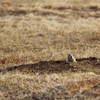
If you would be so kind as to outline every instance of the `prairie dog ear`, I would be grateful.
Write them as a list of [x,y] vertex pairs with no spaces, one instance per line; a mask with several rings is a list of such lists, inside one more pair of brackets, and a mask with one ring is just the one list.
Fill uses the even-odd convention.
[[77,62],[75,57],[71,54],[68,54],[66,60],[67,63],[72,62]]

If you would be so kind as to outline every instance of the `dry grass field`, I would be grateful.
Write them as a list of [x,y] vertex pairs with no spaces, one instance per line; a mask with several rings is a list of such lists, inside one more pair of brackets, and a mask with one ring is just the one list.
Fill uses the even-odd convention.
[[[0,100],[100,100],[100,0],[0,0]],[[66,63],[65,61],[68,54],[73,54],[77,59],[77,63]]]

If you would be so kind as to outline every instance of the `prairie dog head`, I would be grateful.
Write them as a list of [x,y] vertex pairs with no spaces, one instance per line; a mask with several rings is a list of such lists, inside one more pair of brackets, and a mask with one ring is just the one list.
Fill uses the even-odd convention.
[[66,62],[77,62],[75,57],[71,54],[68,54],[66,60]]

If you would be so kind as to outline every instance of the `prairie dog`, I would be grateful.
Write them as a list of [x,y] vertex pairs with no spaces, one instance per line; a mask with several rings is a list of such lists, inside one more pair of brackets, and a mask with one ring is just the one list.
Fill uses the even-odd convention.
[[66,59],[67,64],[69,62],[77,62],[75,57],[73,55],[69,54],[68,55]]

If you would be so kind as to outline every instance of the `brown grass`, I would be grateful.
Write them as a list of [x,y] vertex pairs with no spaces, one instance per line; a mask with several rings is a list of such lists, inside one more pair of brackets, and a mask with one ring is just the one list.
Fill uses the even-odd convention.
[[[100,38],[100,1],[98,0],[39,0],[16,0],[12,1],[8,0],[3,0],[5,1],[0,1],[0,99],[7,100],[5,99],[11,100],[30,99],[49,100],[53,100],[58,99],[56,100],[74,99],[83,98],[87,100],[94,100],[99,97],[100,90],[99,85],[95,84],[100,83],[99,79],[100,79]],[[71,52],[77,59],[79,63],[72,63],[68,65],[65,63],[66,55]],[[94,86],[99,88],[93,89]]]

